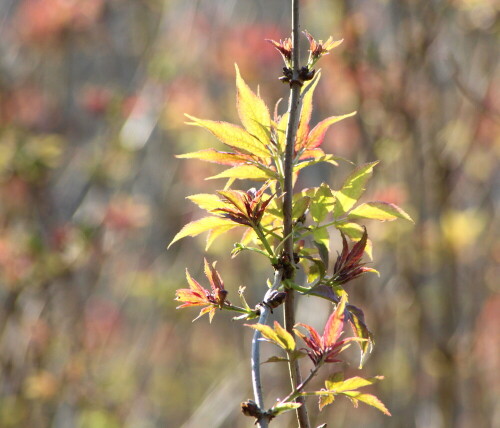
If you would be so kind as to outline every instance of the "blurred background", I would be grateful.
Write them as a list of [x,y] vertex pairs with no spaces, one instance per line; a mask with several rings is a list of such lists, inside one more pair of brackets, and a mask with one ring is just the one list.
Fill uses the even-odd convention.
[[[233,64],[237,62],[245,79],[272,107],[279,98],[288,98],[287,86],[280,84],[281,58],[264,39],[283,39],[290,33],[288,0],[1,0],[0,5],[0,428],[57,428],[250,427],[253,421],[241,415],[238,404],[251,396],[249,364],[250,331],[220,312],[210,326],[206,317],[191,324],[197,309],[175,310],[174,290],[185,287],[184,267],[205,285],[202,270],[205,237],[183,239],[166,252],[166,246],[181,226],[202,214],[185,196],[220,189],[225,183],[203,179],[221,170],[217,165],[175,159],[174,155],[220,144],[205,131],[185,126],[183,112],[204,118],[237,122]],[[329,427],[500,428],[500,242],[495,239],[498,225],[500,135],[499,6],[495,0],[303,0],[301,25],[318,39],[345,38],[343,45],[319,62],[324,74],[316,92],[313,124],[327,116],[358,110],[358,115],[333,126],[324,142],[325,150],[361,163],[381,159],[364,200],[379,199],[399,204],[411,214],[417,224],[366,222],[374,247],[374,264],[382,276],[363,277],[348,285],[352,303],[363,308],[377,343],[362,372],[357,370],[357,351],[346,355],[346,375],[386,376],[373,390],[391,409],[392,419],[363,404],[357,409],[341,397],[314,419],[316,426],[327,421]],[[219,240],[208,252],[208,260],[215,260],[234,301],[238,287],[245,284],[251,305],[261,299],[265,278],[273,272],[255,255],[244,253],[231,261],[229,254],[237,234]],[[305,170],[298,186],[315,186],[324,181],[339,187],[350,168],[325,166]],[[268,403],[287,394],[286,367],[267,364],[264,369]],[[302,298],[297,318],[320,328],[331,310],[327,302]],[[292,414],[278,426],[294,426]],[[338,249],[340,236],[332,234],[332,246]],[[316,402],[310,401],[310,414],[316,415]],[[246,190],[252,183],[237,183]]]

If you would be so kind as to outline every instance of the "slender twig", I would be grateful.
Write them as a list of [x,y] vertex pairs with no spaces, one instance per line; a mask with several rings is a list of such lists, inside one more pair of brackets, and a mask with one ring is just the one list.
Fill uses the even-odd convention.
[[[261,335],[260,331],[255,330],[252,341],[251,367],[252,369],[252,383],[255,401],[259,408],[263,411],[265,410],[262,388],[260,369],[260,342]],[[264,304],[270,298],[274,291],[280,287],[282,274],[281,270],[276,270],[274,276],[272,287],[266,292],[263,302]],[[267,320],[271,311],[270,307],[265,304],[260,305],[261,311],[259,319],[259,324],[267,324]],[[260,428],[268,428],[268,418],[262,418],[257,421],[257,426]]]
[[313,378],[317,373],[319,369],[323,364],[323,362],[320,362],[322,363],[316,365],[310,372],[308,376],[303,380],[300,385],[299,385],[287,396],[283,399],[281,400],[279,404],[281,404],[291,401],[289,400],[293,400],[299,396],[304,388]]
[[[284,171],[284,201],[283,205],[284,227],[284,232],[283,234],[286,238],[284,245],[284,251],[288,263],[293,264],[294,256],[293,258],[292,211],[293,183],[293,166],[294,148],[299,119],[301,99],[300,101],[301,81],[299,75],[300,66],[299,61],[299,31],[300,27],[299,22],[299,0],[292,0],[292,47],[293,45],[292,57],[293,77],[290,83],[291,88],[288,111],[289,115],[286,134],[285,164]],[[294,336],[293,328],[295,324],[294,290],[288,287],[287,294],[284,306],[284,322],[286,330]],[[307,411],[303,397],[297,397],[297,401],[303,404],[297,410],[297,416],[299,428],[310,428]],[[290,377],[293,390],[301,383],[301,379],[300,368],[297,360],[291,360],[289,364]],[[290,269],[286,271],[289,276]]]

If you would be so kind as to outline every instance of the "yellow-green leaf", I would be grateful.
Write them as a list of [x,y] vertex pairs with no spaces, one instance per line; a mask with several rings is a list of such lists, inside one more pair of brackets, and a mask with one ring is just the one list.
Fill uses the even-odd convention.
[[243,164],[249,161],[248,157],[244,155],[240,155],[232,153],[220,152],[213,149],[208,149],[195,152],[185,153],[187,154],[176,155],[177,158],[190,159],[197,159],[209,162],[225,165],[233,166]]
[[270,132],[271,120],[268,108],[262,99],[250,89],[248,85],[244,81],[241,76],[237,65],[235,63],[236,75],[237,97],[237,108],[241,122],[249,134],[253,135],[261,142],[264,147],[268,145],[270,141]]
[[234,224],[231,220],[220,217],[212,216],[207,216],[209,217],[204,217],[198,220],[196,220],[185,225],[174,237],[167,248],[169,248],[172,244],[185,237],[189,236],[193,237],[198,235],[204,232],[215,228],[219,226]]
[[271,171],[266,171],[257,167],[253,165],[243,165],[230,168],[214,176],[207,178],[208,179],[228,178],[243,179],[250,179],[258,181],[265,181],[271,178],[275,178],[275,173]]
[[340,217],[349,211],[355,204],[364,192],[365,190],[365,185],[371,176],[373,169],[378,162],[379,161],[374,162],[363,165],[355,169],[349,176],[344,183],[341,190],[337,191],[335,194],[337,200],[335,205],[334,212],[335,217]]
[[348,218],[360,218],[373,219],[381,221],[392,221],[398,218],[404,219],[413,222],[411,218],[406,212],[396,205],[391,203],[376,201],[378,202],[372,202],[364,203],[356,207],[349,213]]
[[361,401],[377,409],[388,416],[392,416],[391,414],[382,401],[375,396],[371,394],[365,394],[355,391],[348,391],[343,393],[345,395],[349,397],[353,402],[356,408],[357,406],[357,400]]
[[205,251],[207,251],[216,239],[225,233],[237,227],[241,226],[242,225],[232,222],[232,224],[222,225],[223,226],[218,226],[210,230],[208,234],[206,244]]
[[271,156],[267,148],[253,136],[242,128],[236,125],[230,123],[224,122],[199,119],[189,115],[185,115],[193,121],[187,124],[199,126],[208,130],[225,144],[237,150],[251,155],[255,155],[262,158],[268,158]]
[[217,209],[225,207],[230,207],[230,205],[222,201],[217,195],[213,194],[197,194],[186,197],[201,208],[207,211],[211,211]]
[[324,395],[320,395],[319,398],[319,409],[320,411],[326,406],[334,402],[335,398],[336,397],[332,394],[328,394]]
[[327,214],[333,210],[335,202],[335,198],[330,188],[326,183],[322,183],[320,187],[316,191],[313,198],[310,209],[313,220],[317,222],[322,222],[326,218]]
[[278,337],[280,341],[283,345],[282,347],[287,351],[293,351],[295,348],[295,341],[292,335],[287,331],[276,321],[274,323],[274,328]]
[[343,381],[332,380],[330,379],[325,381],[325,385],[328,391],[337,393],[356,390],[362,387],[374,384],[376,382],[383,379],[383,376],[377,376],[370,378],[365,379],[361,377],[356,376]]

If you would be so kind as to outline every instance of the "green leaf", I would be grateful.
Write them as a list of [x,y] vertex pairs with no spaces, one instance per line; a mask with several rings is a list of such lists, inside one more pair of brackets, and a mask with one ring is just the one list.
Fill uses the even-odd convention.
[[313,198],[310,209],[311,215],[314,221],[319,222],[323,221],[329,213],[333,210],[335,202],[335,197],[332,192],[330,188],[326,183],[322,183],[320,187],[316,191]]
[[319,228],[313,229],[313,239],[316,244],[320,246],[325,247],[320,251],[326,251],[327,255],[329,251],[329,246],[330,240],[329,233],[326,227],[323,227]]
[[216,175],[206,178],[209,179],[227,178],[244,179],[250,179],[258,181],[265,181],[271,178],[275,178],[275,173],[269,170],[264,170],[253,165],[242,165],[230,168]]
[[334,209],[334,217],[341,217],[351,209],[365,191],[365,185],[372,174],[374,166],[378,163],[378,161],[363,165],[355,169],[349,176],[344,183],[342,189],[336,192],[335,195],[337,200]]
[[286,402],[284,403],[280,403],[274,406],[271,410],[272,414],[276,416],[288,411],[298,409],[301,405],[301,403],[291,402]]
[[187,117],[193,121],[188,123],[189,124],[199,126],[208,130],[222,142],[238,151],[251,155],[255,155],[262,158],[270,158],[271,154],[265,146],[252,135],[239,126],[230,123],[217,121],[203,120],[186,114]]
[[342,393],[349,397],[353,403],[356,408],[357,406],[357,400],[361,401],[377,409],[383,413],[388,416],[392,416],[391,414],[382,401],[375,396],[371,394],[365,394],[355,391],[350,391]]
[[268,108],[262,99],[251,90],[241,77],[238,66],[235,63],[236,75],[237,97],[237,108],[240,119],[247,132],[254,136],[265,146],[270,143],[270,132],[271,120]]
[[213,149],[208,149],[195,152],[188,153],[175,156],[178,158],[189,159],[197,159],[218,164],[232,166],[240,165],[248,162],[249,158],[247,155],[242,155],[231,153],[217,151]]
[[326,132],[331,125],[340,121],[344,119],[355,115],[356,111],[340,116],[333,116],[323,120],[314,127],[310,132],[307,139],[306,148],[314,148],[319,147],[322,143],[324,139]]
[[175,235],[173,239],[170,243],[167,248],[170,248],[171,245],[181,239],[188,236],[194,237],[204,232],[215,228],[221,226],[227,225],[234,224],[231,220],[219,217],[213,216],[208,216],[194,221],[187,224]]
[[374,343],[374,342],[372,333],[368,329],[365,322],[364,315],[363,311],[355,306],[351,305],[347,305],[348,315],[349,313],[348,320],[350,325],[356,337],[367,340],[358,342],[361,351],[361,355],[359,367],[361,369],[366,355],[369,351],[370,353]]
[[392,221],[398,218],[407,220],[413,223],[413,221],[407,213],[395,204],[384,202],[376,201],[361,204],[355,208],[349,213],[348,218],[360,218],[373,219],[381,221]]
[[292,216],[293,219],[296,220],[303,216],[309,207],[311,203],[311,198],[307,196],[302,196],[297,199],[293,201]]

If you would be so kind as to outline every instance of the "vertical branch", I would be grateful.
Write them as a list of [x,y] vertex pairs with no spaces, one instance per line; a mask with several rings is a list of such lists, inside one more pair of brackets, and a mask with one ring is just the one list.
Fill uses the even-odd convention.
[[[284,252],[285,260],[292,266],[294,258],[293,254],[292,213],[293,181],[293,166],[294,148],[300,111],[300,100],[301,80],[299,76],[300,65],[299,62],[299,0],[292,0],[292,43],[293,47],[292,56],[293,77],[290,82],[291,90],[288,109],[289,117],[286,134],[286,143],[284,177],[284,201],[283,205],[284,225],[284,236],[287,237],[284,244]],[[287,290],[287,295],[284,306],[284,322],[286,330],[294,336],[293,329],[295,323],[294,290],[289,288]],[[310,428],[304,397],[298,397],[297,401],[303,404],[297,411],[297,416],[299,428]],[[300,368],[297,360],[289,362],[289,368],[291,383],[294,390],[301,382]],[[287,278],[293,275],[293,269],[285,269],[284,274]]]
[[[261,335],[260,331],[255,330],[252,341],[251,367],[252,369],[252,384],[254,395],[254,399],[260,410],[265,411],[262,387],[260,369],[260,341]],[[282,270],[276,270],[274,276],[272,289],[271,287],[266,294],[263,301],[265,303],[270,297],[274,291],[278,289],[281,284]],[[258,323],[261,324],[267,324],[267,320],[270,312],[270,308],[264,304],[261,307],[261,311]],[[268,428],[268,418],[262,418],[257,421],[257,426],[260,428]]]

